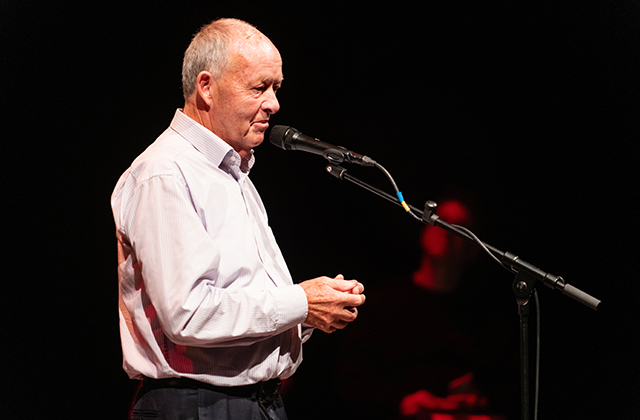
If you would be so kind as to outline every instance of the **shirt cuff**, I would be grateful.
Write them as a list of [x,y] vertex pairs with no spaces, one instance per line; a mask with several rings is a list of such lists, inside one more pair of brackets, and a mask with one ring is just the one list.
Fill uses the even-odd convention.
[[288,329],[302,323],[306,320],[308,313],[308,306],[306,294],[301,286],[297,285],[290,285],[292,286],[278,287],[270,290],[273,294],[278,309],[277,329]]

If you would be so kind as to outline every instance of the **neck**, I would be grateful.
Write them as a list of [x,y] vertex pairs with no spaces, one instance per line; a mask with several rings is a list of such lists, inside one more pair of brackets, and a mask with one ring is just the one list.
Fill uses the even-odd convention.
[[[206,108],[206,104],[202,103],[201,105],[199,101],[194,102],[194,101],[186,101],[183,111],[184,114],[203,126],[213,133],[217,134],[213,131],[209,118],[208,110]],[[243,158],[249,154],[249,152],[245,150],[238,150],[234,148],[241,158]],[[221,139],[226,142],[224,138]]]
[[[207,113],[204,109],[200,109],[195,103],[191,102],[186,102],[183,109],[183,113],[198,123],[202,125],[206,128],[210,130],[206,123],[207,119]],[[202,117],[204,113],[204,118]]]

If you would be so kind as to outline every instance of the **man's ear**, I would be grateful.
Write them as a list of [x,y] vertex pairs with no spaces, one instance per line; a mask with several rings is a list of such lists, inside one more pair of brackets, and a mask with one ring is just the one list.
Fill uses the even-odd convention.
[[210,107],[214,99],[214,95],[216,95],[216,84],[213,78],[211,72],[203,71],[198,74],[196,81],[196,90],[198,95],[200,99],[204,102]]

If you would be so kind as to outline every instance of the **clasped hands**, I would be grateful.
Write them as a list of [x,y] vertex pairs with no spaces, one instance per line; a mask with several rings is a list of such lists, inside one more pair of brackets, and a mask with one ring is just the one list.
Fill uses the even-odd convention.
[[357,307],[365,303],[364,286],[356,280],[345,280],[343,275],[339,275],[334,278],[320,277],[299,283],[306,293],[308,304],[308,314],[305,323],[310,326],[321,330],[330,334],[338,329],[344,329],[348,324],[356,319],[358,313]]

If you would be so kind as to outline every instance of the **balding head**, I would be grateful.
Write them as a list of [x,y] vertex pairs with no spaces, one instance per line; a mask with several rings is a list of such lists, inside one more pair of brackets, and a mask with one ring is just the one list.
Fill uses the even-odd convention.
[[182,74],[183,94],[186,100],[192,95],[195,89],[198,74],[203,71],[209,71],[214,78],[220,78],[223,74],[234,62],[236,58],[241,57],[253,49],[275,48],[269,39],[252,25],[246,22],[237,19],[223,18],[214,21],[200,29],[193,38],[184,56]]

